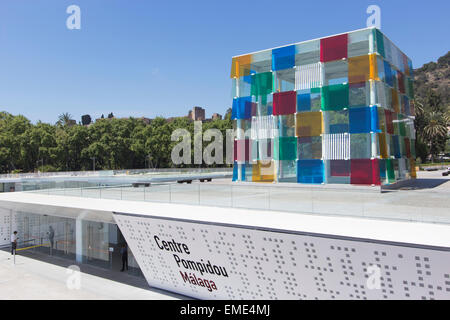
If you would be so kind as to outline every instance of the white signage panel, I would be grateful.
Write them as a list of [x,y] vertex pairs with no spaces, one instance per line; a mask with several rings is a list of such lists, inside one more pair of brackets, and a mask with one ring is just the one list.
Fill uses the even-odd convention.
[[205,223],[115,213],[114,217],[150,286],[156,287],[201,299],[450,299],[450,248],[434,248],[400,244],[375,242],[365,239],[346,239],[323,235],[292,233],[288,231],[264,230],[243,226],[217,225]]

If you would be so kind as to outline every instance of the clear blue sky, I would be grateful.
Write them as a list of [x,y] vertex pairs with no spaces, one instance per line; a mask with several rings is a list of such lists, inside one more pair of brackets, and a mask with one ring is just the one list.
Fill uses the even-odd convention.
[[[231,104],[229,75],[232,56],[249,52],[363,28],[366,24],[368,4],[378,4],[381,8],[382,31],[412,59],[415,67],[436,59],[449,51],[450,1],[408,1],[404,0],[374,1],[357,0],[333,1],[232,0],[222,1],[78,0],[0,0],[0,109],[15,114],[22,114],[34,121],[56,122],[58,114],[69,112],[78,122],[81,115],[88,113],[94,118],[112,112],[117,116],[184,116],[193,105],[205,107],[208,117],[215,111],[223,114]],[[71,3],[81,7],[81,30],[67,30],[66,25],[66,9]]]

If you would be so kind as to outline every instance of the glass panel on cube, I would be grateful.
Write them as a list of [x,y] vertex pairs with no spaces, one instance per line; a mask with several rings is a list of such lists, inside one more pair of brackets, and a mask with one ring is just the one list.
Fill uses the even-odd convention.
[[348,34],[341,35],[320,39],[320,61],[325,62],[337,60],[349,57],[348,56]]
[[242,56],[234,57],[232,60],[232,65],[230,77],[232,78],[236,77],[238,78],[244,76],[248,76],[250,75],[251,65],[251,55],[244,55]]
[[251,68],[252,72],[256,73],[256,74],[260,73],[271,72],[272,70],[272,50],[266,50],[264,51],[263,51],[252,54]]
[[378,133],[378,141],[379,145],[380,153],[381,158],[385,159],[388,158],[387,147],[386,138],[386,134],[384,133]]
[[322,112],[305,112],[301,113],[296,113],[296,137],[303,137],[318,136],[323,133],[323,127]]
[[373,31],[370,29],[366,29],[364,30],[360,30],[348,33],[348,57],[353,57],[357,56],[366,55],[370,53],[370,39],[370,35]]
[[295,71],[295,90],[301,90],[305,89],[318,88],[323,86],[323,64],[319,62],[318,63],[310,64],[306,65],[296,66]]
[[320,40],[313,40],[311,41],[303,42],[295,45],[295,66],[299,66],[317,63],[320,62]]
[[290,114],[286,115],[274,116],[275,126],[275,132],[274,132],[276,136],[287,137],[295,137],[296,128],[295,123],[295,114]]
[[371,55],[367,55],[349,58],[348,61],[348,79],[349,83],[355,83],[364,82],[370,80],[370,79],[375,80],[379,80],[376,55],[372,53]]
[[333,111],[323,111],[324,127],[324,132],[327,134],[349,133],[349,109],[345,110]]
[[327,176],[326,178],[326,182],[332,184],[350,184],[350,160],[326,160],[325,163]]
[[343,84],[349,82],[349,63],[345,60],[338,60],[324,63],[324,68],[325,74],[324,85],[328,85]]
[[252,114],[252,98],[250,97],[239,97],[241,98],[237,98],[233,99],[232,112],[232,119],[250,119]]
[[349,84],[337,84],[339,85],[324,86],[322,89],[322,98],[321,103],[322,110],[326,111],[331,110],[340,110],[349,106]]
[[370,83],[368,82],[361,82],[359,83],[350,83],[349,86],[349,106],[351,107],[366,106],[370,105]]
[[273,182],[275,179],[275,166],[273,161],[258,161],[253,165],[252,176],[252,180],[250,181],[257,182]]
[[251,95],[257,97],[267,95],[271,93],[272,93],[272,72],[264,72],[266,73],[261,73],[253,74],[251,77]]
[[288,92],[282,92],[273,94],[273,115],[279,115],[292,114],[296,112],[296,92],[294,91],[290,91]]
[[297,158],[297,138],[295,137],[279,137],[274,139],[275,144],[274,145],[274,159],[277,160],[296,160]]
[[350,137],[350,158],[353,159],[364,159],[371,158],[372,154],[371,139],[371,134],[369,133],[363,133],[361,134],[351,134]]
[[385,57],[384,42],[384,35],[377,29],[373,29],[375,41],[376,41],[376,50],[381,56]]
[[296,160],[281,160],[280,162],[279,160],[278,173],[278,182],[297,182],[297,165]]
[[350,176],[351,184],[380,185],[380,180],[378,159],[352,159],[350,164],[351,172]]
[[285,69],[276,71],[272,74],[274,74],[273,89],[274,92],[282,92],[291,91],[295,90],[295,84],[296,70],[292,68],[288,68],[290,69]]
[[301,90],[297,91],[297,112],[321,111],[321,93],[320,88],[311,88],[313,89],[309,89]]
[[292,46],[283,47],[275,49],[272,50],[272,69],[273,71],[286,69],[295,67],[295,52],[296,50],[294,45],[290,45]]
[[324,165],[322,160],[297,160],[297,182],[302,183],[319,184],[324,182]]
[[299,137],[298,140],[298,146],[297,157],[302,160],[305,159],[322,159],[322,137],[320,136],[316,136],[312,137]]

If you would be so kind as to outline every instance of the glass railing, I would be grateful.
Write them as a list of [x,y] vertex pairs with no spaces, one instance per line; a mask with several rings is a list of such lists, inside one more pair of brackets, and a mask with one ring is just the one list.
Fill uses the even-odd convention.
[[176,184],[178,183],[152,184],[148,186],[134,186],[130,184],[107,186],[85,186],[73,188],[50,189],[30,191],[42,194],[118,200],[158,202],[207,206],[216,207],[227,207],[312,214],[351,216],[406,221],[450,224],[450,198],[448,192],[416,190],[380,192],[378,188],[343,186],[309,186],[293,184],[282,184],[277,185],[250,183],[214,183],[208,183]]

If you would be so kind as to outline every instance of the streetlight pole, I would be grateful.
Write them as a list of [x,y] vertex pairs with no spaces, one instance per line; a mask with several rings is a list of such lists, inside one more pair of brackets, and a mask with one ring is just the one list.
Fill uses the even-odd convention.
[[44,166],[43,159],[38,160],[36,162],[36,166],[39,172],[39,165],[37,164],[41,163],[42,167]]

